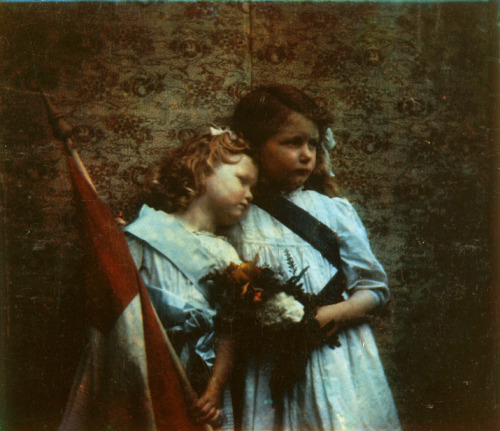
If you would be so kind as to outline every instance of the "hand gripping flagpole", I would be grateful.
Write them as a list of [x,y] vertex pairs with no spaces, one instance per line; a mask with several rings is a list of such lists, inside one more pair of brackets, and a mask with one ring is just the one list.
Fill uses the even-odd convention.
[[[64,119],[64,114],[58,112],[54,105],[44,93],[42,89],[38,88],[48,113],[48,118],[52,128],[54,136],[64,143],[64,149],[69,157],[73,159],[76,165],[94,191],[96,191],[91,179],[77,152],[73,147],[72,139],[73,129]],[[164,335],[164,341],[169,354],[186,402],[188,407],[196,403],[198,399],[197,395],[188,379],[187,375],[173,346],[165,331],[162,331]],[[205,431],[213,431],[212,425],[207,424],[203,424],[201,428]]]

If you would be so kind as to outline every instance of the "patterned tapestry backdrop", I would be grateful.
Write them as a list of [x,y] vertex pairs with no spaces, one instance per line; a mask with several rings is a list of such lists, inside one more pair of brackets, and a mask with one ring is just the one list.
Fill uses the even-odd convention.
[[165,149],[206,131],[209,123],[224,125],[239,97],[256,84],[275,82],[291,83],[305,90],[334,114],[337,145],[332,153],[333,167],[345,196],[352,201],[366,224],[374,249],[388,271],[393,294],[392,312],[375,323],[376,334],[403,423],[408,430],[487,429],[492,423],[494,377],[491,364],[493,332],[489,220],[494,152],[490,134],[495,76],[496,10],[493,3],[427,4],[347,3],[76,3],[0,4],[0,93],[2,109],[3,278],[2,299],[6,424],[13,429],[56,429],[85,340],[82,255],[67,170],[60,143],[52,137],[41,100],[32,85],[36,78],[75,128],[74,141],[99,192],[115,214],[131,221],[139,204],[144,170],[161,157]]

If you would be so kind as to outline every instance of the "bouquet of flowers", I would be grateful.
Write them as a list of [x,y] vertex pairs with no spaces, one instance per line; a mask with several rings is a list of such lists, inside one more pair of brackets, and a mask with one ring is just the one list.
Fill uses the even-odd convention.
[[313,349],[326,342],[333,348],[339,344],[336,335],[328,340],[315,319],[316,310],[319,305],[316,295],[305,293],[301,280],[308,268],[304,269],[296,275],[296,268],[290,257],[289,262],[294,274],[291,278],[286,279],[280,274],[268,267],[259,267],[256,263],[258,256],[252,261],[245,261],[240,264],[232,263],[222,271],[215,271],[204,277],[202,281],[210,283],[214,292],[221,304],[221,310],[218,316],[218,325],[224,330],[233,332],[236,339],[245,342],[242,347],[257,355],[261,352],[271,352],[274,365],[271,383],[273,394],[278,396],[303,376],[308,359]]

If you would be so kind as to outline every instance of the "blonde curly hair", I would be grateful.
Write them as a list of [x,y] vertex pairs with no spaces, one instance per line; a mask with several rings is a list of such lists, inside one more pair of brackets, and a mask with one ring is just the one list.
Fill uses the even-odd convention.
[[193,199],[204,194],[206,187],[204,179],[211,174],[216,166],[221,163],[237,163],[238,159],[234,159],[234,155],[246,155],[253,157],[250,144],[247,140],[228,130],[214,136],[207,134],[169,150],[159,165],[152,168],[147,176],[146,185],[149,192],[148,204],[156,209],[171,213],[187,208]]

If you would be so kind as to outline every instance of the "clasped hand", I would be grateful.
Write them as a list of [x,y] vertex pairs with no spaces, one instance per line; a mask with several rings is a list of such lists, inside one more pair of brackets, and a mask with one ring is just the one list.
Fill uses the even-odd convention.
[[219,409],[220,401],[220,392],[209,388],[205,392],[194,405],[192,405],[189,411],[190,417],[193,422],[198,424],[204,423],[215,424],[219,419],[222,411]]
[[326,331],[326,336],[329,337],[339,332],[346,327],[355,324],[366,322],[370,314],[374,312],[379,305],[377,297],[373,293],[368,290],[360,290],[353,293],[348,300],[333,304],[319,307],[316,311],[315,318],[321,328]]
[[318,323],[320,327],[324,332],[325,338],[329,338],[340,331],[340,325],[338,321],[334,317],[334,313],[331,306],[320,306],[316,311],[315,319]]

